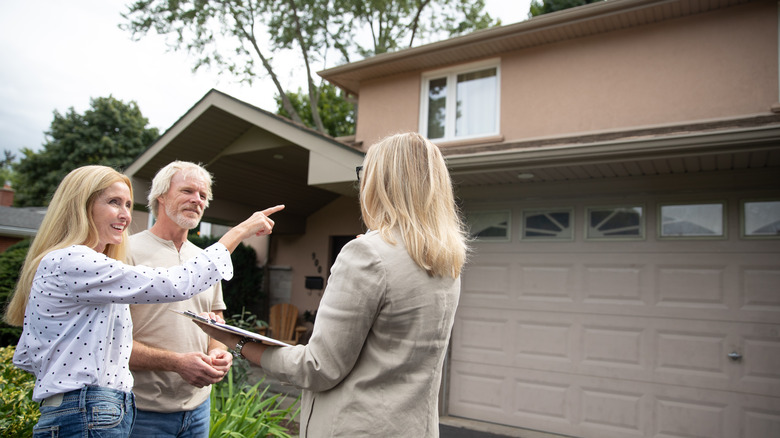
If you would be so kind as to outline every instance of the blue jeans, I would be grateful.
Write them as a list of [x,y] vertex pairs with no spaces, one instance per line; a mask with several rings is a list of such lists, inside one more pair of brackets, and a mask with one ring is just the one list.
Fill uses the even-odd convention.
[[162,413],[150,411],[138,410],[135,425],[132,431],[132,437],[147,438],[177,437],[184,438],[203,438],[208,437],[210,428],[210,400],[209,399],[191,411],[184,411],[168,413]]
[[135,403],[133,394],[102,387],[88,386],[81,389],[72,391],[59,395],[45,399],[40,408],[41,416],[33,431],[33,438],[99,437],[112,438],[128,437],[132,429],[135,415]]

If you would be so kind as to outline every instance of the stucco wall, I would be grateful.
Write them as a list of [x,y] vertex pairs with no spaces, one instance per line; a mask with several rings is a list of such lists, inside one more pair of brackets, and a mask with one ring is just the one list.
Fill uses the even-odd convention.
[[[501,133],[506,141],[617,130],[768,113],[772,105],[778,102],[778,60],[777,5],[772,2],[755,2],[707,13],[513,52],[501,56]],[[421,70],[414,73],[361,83],[357,137],[366,147],[388,133],[418,129],[420,82]]]
[[778,101],[776,12],[770,3],[748,5],[661,23],[528,50],[502,59],[502,132],[507,139],[528,138],[669,124],[765,113]]
[[356,133],[356,139],[363,142],[364,151],[372,144],[385,137],[396,133],[418,130],[419,118],[420,84],[420,73],[414,73],[387,78],[372,80],[362,84],[359,99]]
[[[301,312],[318,308],[322,291],[307,291],[304,284],[306,276],[322,276],[327,281],[330,263],[330,236],[354,236],[364,231],[360,217],[358,198],[340,197],[309,217],[307,221],[305,235],[274,235],[271,241],[270,265],[277,266],[288,266],[292,268],[292,279],[291,302],[297,306]],[[319,273],[315,261],[323,268]]]

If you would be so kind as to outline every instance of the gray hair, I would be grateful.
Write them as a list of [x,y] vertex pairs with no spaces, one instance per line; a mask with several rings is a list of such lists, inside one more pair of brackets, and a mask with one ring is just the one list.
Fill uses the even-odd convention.
[[148,202],[147,206],[152,215],[156,217],[159,204],[157,198],[167,193],[170,188],[171,181],[177,172],[181,172],[185,178],[194,178],[206,183],[207,189],[207,198],[203,209],[208,208],[209,202],[213,199],[212,188],[212,175],[204,168],[201,165],[190,162],[180,161],[177,160],[170,163],[158,171],[152,181],[152,186],[148,196]]

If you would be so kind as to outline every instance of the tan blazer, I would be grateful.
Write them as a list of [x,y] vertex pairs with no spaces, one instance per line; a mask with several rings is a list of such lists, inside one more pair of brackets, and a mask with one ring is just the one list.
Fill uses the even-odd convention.
[[395,246],[385,243],[377,232],[371,232],[346,244],[335,262],[318,310],[312,336],[308,345],[267,349],[262,358],[262,367],[273,376],[303,389],[300,436],[304,438],[327,437],[438,437],[438,394],[444,358],[459,298],[460,279],[431,277],[413,262],[399,237]]

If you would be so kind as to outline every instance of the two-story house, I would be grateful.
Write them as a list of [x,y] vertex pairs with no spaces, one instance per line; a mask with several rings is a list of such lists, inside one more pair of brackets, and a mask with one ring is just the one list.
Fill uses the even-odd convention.
[[771,438],[780,435],[780,138],[779,9],[777,1],[612,0],[558,12],[432,44],[386,54],[322,71],[321,76],[357,97],[357,131],[350,143],[329,139],[217,92],[210,92],[128,170],[141,194],[155,170],[174,158],[205,162],[216,176],[215,199],[207,214],[212,222],[231,223],[255,209],[285,202],[265,256],[271,266],[271,293],[304,309],[316,309],[321,290],[306,289],[306,276],[324,277],[342,243],[361,231],[353,166],[361,164],[362,151],[387,134],[420,130],[443,149],[475,242],[466,270],[441,397],[443,415],[570,436],[606,438],[643,437]]

